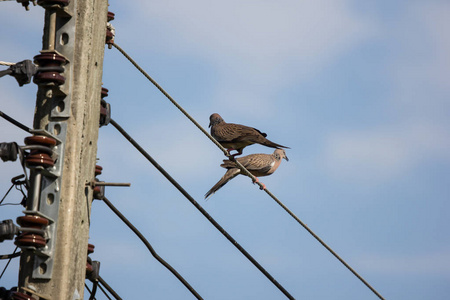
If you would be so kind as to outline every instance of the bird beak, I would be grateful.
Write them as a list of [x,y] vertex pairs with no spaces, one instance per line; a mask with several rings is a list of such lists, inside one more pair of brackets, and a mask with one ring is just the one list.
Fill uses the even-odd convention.
[[208,126],[209,129],[212,125],[211,121]]
[[289,161],[288,157],[285,155],[284,157],[286,161]]

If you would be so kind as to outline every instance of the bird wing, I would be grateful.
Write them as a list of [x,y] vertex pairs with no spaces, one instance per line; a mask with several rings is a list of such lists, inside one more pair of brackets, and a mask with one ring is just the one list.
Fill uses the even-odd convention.
[[254,128],[238,124],[228,123],[221,123],[216,125],[212,129],[212,135],[220,142],[234,142],[232,143],[247,141],[252,141],[258,137],[263,138],[268,135]]
[[275,160],[273,156],[268,154],[253,154],[240,158],[238,158],[238,161],[245,167],[255,176],[263,176],[268,175],[268,173],[271,169],[275,163]]
[[[265,176],[263,174],[269,172],[276,162],[273,155],[265,154],[252,154],[237,158],[237,162],[238,161],[249,171],[256,176]],[[229,169],[233,168],[237,168],[236,163],[227,159],[226,158],[220,166]]]

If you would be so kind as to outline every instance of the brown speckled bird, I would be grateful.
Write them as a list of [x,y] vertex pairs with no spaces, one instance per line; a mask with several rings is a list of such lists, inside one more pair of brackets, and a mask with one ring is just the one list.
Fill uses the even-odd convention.
[[[289,161],[283,149],[276,149],[273,154],[253,154],[237,158],[236,160],[240,162],[250,173],[256,177],[268,176],[275,172],[279,166],[283,158]],[[227,169],[225,174],[205,195],[205,199],[212,195],[222,187],[229,181],[235,177],[240,174],[245,174],[236,166],[235,162],[225,159],[220,166]]]
[[257,129],[239,124],[226,123],[220,115],[215,113],[210,116],[210,122],[209,126],[211,129],[211,135],[225,148],[229,151],[234,150],[239,152],[231,156],[240,155],[245,147],[255,143],[274,148],[290,148],[274,143],[266,138],[267,134],[262,132]]

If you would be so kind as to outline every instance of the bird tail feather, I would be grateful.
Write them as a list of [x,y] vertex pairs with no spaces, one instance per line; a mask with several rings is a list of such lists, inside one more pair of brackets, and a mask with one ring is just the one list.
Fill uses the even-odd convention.
[[236,168],[234,169],[229,169],[221,179],[205,194],[205,198],[206,200],[221,188],[228,182],[239,174],[240,170]]
[[290,149],[289,147],[278,144],[271,141],[267,139],[262,144],[269,147],[276,148],[283,148]]

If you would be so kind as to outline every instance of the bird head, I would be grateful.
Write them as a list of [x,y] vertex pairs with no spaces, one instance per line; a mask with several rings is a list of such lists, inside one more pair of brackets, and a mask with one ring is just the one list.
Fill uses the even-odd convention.
[[216,113],[213,113],[210,117],[210,122],[208,127],[211,127],[224,121],[220,115]]
[[288,157],[287,157],[284,149],[277,148],[274,152],[274,156],[279,160],[283,159],[283,158],[287,161],[289,161]]

